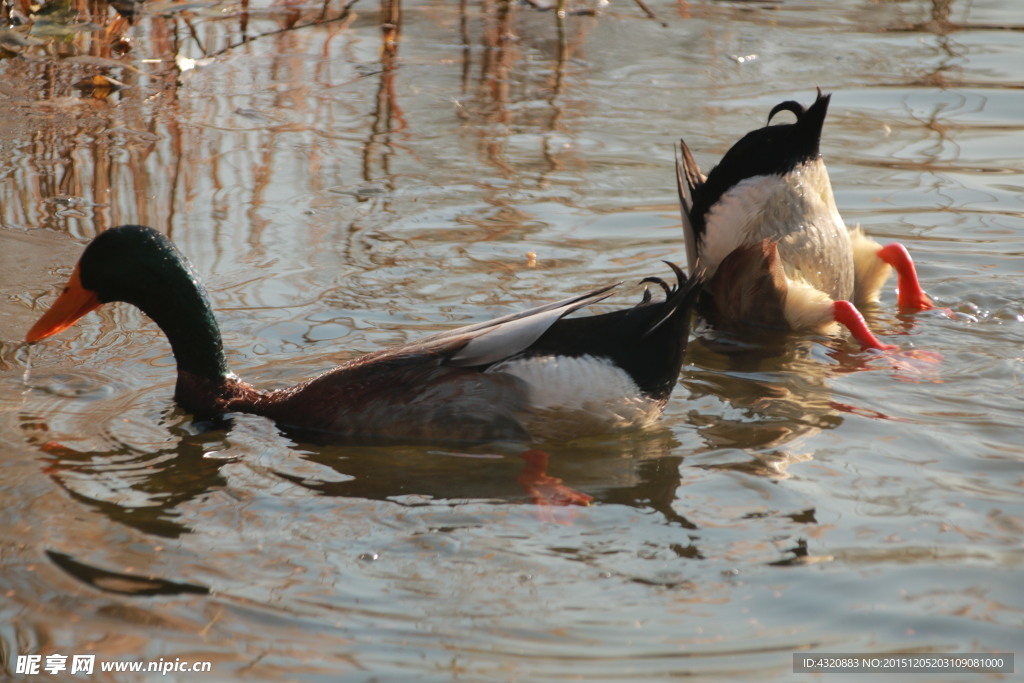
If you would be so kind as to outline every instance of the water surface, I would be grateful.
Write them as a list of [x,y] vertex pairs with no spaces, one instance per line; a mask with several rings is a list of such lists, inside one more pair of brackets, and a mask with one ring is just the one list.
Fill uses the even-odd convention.
[[[702,680],[790,680],[792,652],[1010,652],[1021,642],[1024,449],[1021,445],[1024,321],[1024,46],[1015,2],[652,2],[653,20],[627,1],[569,15],[492,3],[409,2],[391,16],[401,33],[385,35],[378,6],[355,4],[348,18],[281,32],[319,17],[321,5],[158,7],[137,20],[129,53],[113,55],[97,32],[0,60],[0,286],[0,444],[0,651],[10,672],[17,654],[94,653],[106,660],[211,660],[215,678],[263,680],[654,680],[693,674]],[[692,342],[684,375],[657,429],[549,446],[552,474],[596,499],[587,509],[534,507],[516,481],[519,459],[444,446],[356,448],[296,442],[259,417],[241,416],[226,430],[196,424],[172,403],[173,363],[160,332],[136,310],[114,305],[31,350],[19,341],[65,280],[85,241],[108,226],[139,221],[169,233],[207,278],[234,371],[264,386],[286,386],[354,355],[621,280],[669,274],[661,259],[685,262],[673,179],[673,143],[682,135],[705,169],[782,99],[812,100],[815,87],[834,93],[822,148],[845,220],[912,250],[927,291],[956,314],[899,315],[891,282],[870,323],[903,353],[888,358],[861,352],[845,339],[795,338],[768,353],[735,352],[704,336]],[[131,86],[108,98],[83,97],[73,85],[101,70]],[[921,362],[916,351],[942,355],[939,363]]]

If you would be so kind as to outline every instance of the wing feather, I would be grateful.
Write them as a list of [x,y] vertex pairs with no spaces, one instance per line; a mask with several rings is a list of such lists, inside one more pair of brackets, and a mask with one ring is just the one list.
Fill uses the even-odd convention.
[[449,350],[454,351],[444,364],[456,367],[468,367],[490,364],[518,354],[535,342],[558,320],[572,312],[611,297],[611,291],[622,283],[615,283],[586,293],[537,307],[518,313],[440,333],[417,342],[414,350],[442,352]]
[[677,156],[676,161],[676,176],[687,255],[688,270],[695,273],[698,253],[697,248],[697,236],[690,217],[693,205],[693,192],[705,182],[706,178],[697,164],[684,140],[680,139],[680,148],[681,158]]

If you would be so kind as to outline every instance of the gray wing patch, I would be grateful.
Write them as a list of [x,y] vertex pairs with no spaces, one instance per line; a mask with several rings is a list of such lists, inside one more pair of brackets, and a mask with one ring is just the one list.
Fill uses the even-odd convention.
[[598,302],[611,296],[610,290],[620,285],[616,283],[591,292],[509,316],[452,331],[447,337],[468,337],[464,346],[448,359],[446,364],[458,367],[467,367],[490,364],[512,356],[524,350],[539,339],[557,320],[578,309]]
[[459,367],[465,367],[490,364],[509,357],[527,348],[544,334],[550,326],[569,311],[561,309],[553,309],[529,317],[507,322],[489,329],[470,339],[467,344],[450,358],[447,364]]

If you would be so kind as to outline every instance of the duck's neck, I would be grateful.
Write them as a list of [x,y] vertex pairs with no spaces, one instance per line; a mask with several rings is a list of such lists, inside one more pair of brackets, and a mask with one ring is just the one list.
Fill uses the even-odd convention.
[[154,269],[151,278],[126,299],[137,306],[159,326],[169,340],[176,361],[178,378],[175,397],[179,404],[188,411],[203,414],[225,412],[216,407],[230,397],[238,380],[230,372],[224,354],[221,335],[205,288],[187,259],[181,257],[164,263],[164,268]]
[[184,410],[202,417],[218,416],[230,412],[255,412],[263,399],[263,393],[240,380],[229,371],[224,355],[221,336],[205,290],[196,278],[191,283],[193,287],[178,290],[180,296],[165,300],[157,310],[148,313],[161,328],[169,339],[177,366],[177,379],[174,399]]
[[185,372],[212,380],[219,380],[230,374],[224,355],[221,336],[204,288],[197,281],[189,282],[191,287],[168,292],[158,305],[141,307],[143,311],[157,323],[169,340],[176,362],[179,374]]

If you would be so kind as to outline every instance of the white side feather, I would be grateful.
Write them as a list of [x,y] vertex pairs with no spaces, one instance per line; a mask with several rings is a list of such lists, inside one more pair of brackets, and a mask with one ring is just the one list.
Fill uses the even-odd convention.
[[[557,431],[559,422],[573,426],[572,431],[579,434],[598,433],[648,426],[657,420],[663,407],[661,403],[644,395],[628,373],[607,359],[594,357],[538,356],[529,358],[512,360],[494,365],[487,372],[510,374],[524,381],[528,387],[529,410],[537,416],[538,422],[550,427],[550,431]],[[531,433],[538,427],[530,426]]]

